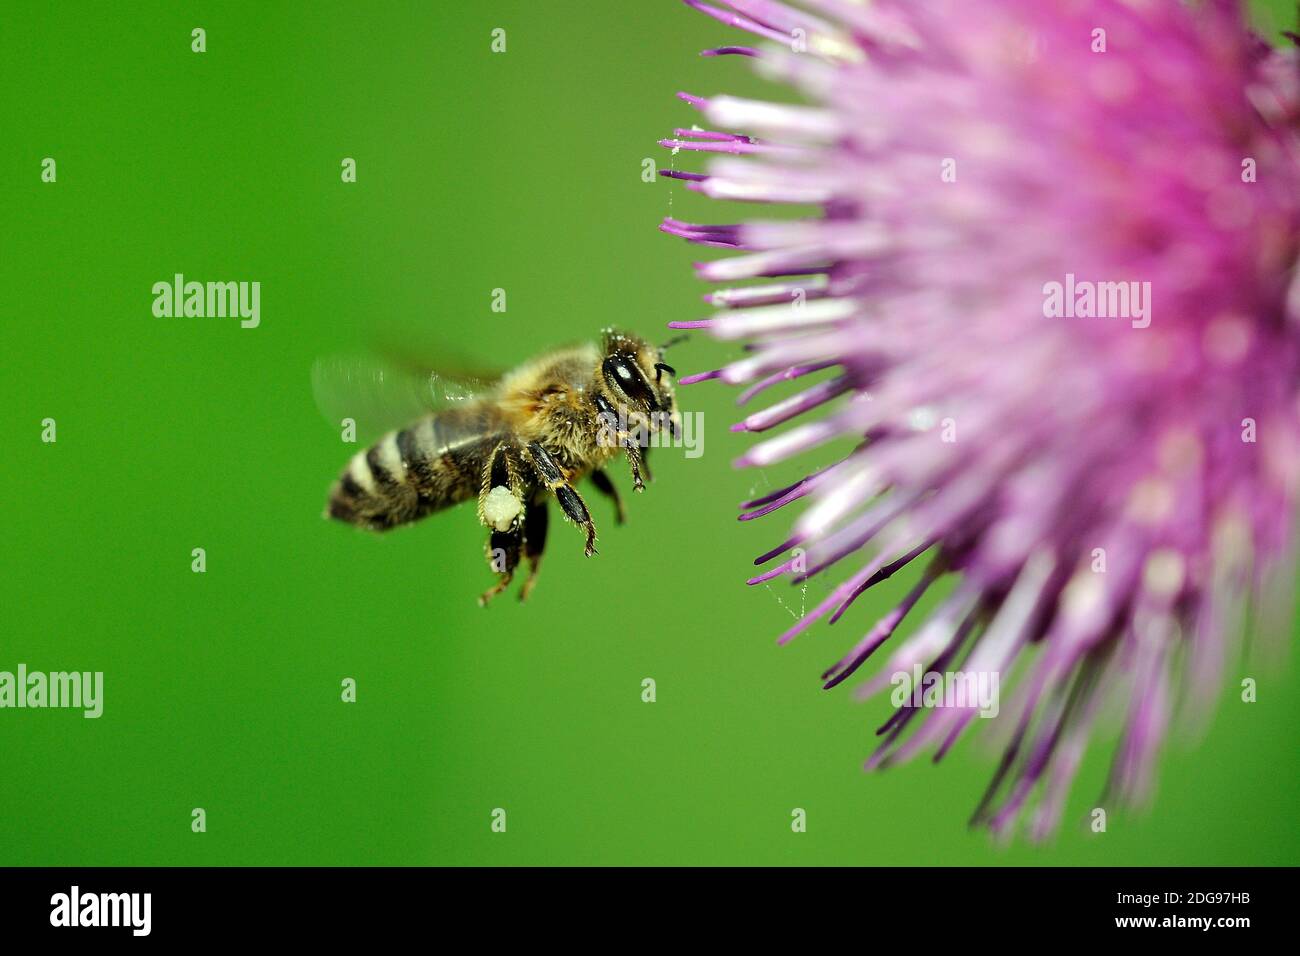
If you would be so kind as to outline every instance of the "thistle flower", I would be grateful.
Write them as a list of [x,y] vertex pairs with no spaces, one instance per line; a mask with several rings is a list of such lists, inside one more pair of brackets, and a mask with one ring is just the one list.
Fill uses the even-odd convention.
[[[662,145],[715,155],[701,172],[664,171],[705,197],[811,207],[812,215],[720,225],[664,220],[663,232],[739,254],[696,265],[699,277],[726,285],[707,295],[714,317],[671,323],[745,345],[744,356],[723,368],[681,379],[746,384],[740,403],[793,379],[805,388],[743,418],[732,430],[759,433],[788,426],[747,450],[739,464],[766,467],[847,437],[855,446],[843,459],[741,507],[743,522],[804,502],[790,536],[755,562],[772,565],[749,582],[834,575],[830,594],[781,638],[788,641],[821,619],[840,620],[863,592],[919,558],[920,581],[823,676],[832,688],[882,648],[890,657],[863,697],[916,667],[1016,677],[1000,718],[1007,749],[971,822],[1007,833],[1024,812],[1036,837],[1052,832],[1099,715],[1117,707],[1121,717],[1106,798],[1129,804],[1147,797],[1157,753],[1170,723],[1187,721],[1216,694],[1242,606],[1288,575],[1290,528],[1300,462],[1300,288],[1293,283],[1300,233],[1300,76],[1293,51],[1274,53],[1248,31],[1238,2],[1012,0],[806,1],[804,9],[766,0],[730,0],[725,9],[692,0],[687,5],[763,40],[704,52],[752,57],[761,72],[802,92],[808,106],[679,94],[704,117]],[[976,717],[975,708],[905,706],[893,711],[868,768],[930,750],[940,758]],[[927,619],[903,633],[902,621],[934,582],[952,576],[951,588]]]

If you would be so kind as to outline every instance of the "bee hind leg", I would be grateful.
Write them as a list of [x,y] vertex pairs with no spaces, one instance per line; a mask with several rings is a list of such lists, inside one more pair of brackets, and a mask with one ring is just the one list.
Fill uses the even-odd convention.
[[482,594],[478,599],[480,607],[486,607],[489,601],[507,588],[511,581],[520,557],[523,534],[522,528],[517,526],[505,532],[493,531],[490,535],[487,543],[486,554],[489,565],[499,575],[497,583]]
[[499,576],[497,583],[480,596],[479,603],[483,607],[510,584],[523,547],[524,533],[523,516],[526,486],[520,471],[517,449],[506,442],[501,442],[491,452],[481,475],[478,508],[478,519],[491,530],[486,549],[487,562]]
[[543,498],[528,505],[524,517],[524,554],[529,562],[529,571],[519,594],[519,601],[526,601],[535,585],[541,559],[545,546],[548,523],[548,506]]
[[530,460],[542,485],[554,493],[566,517],[583,529],[586,535],[585,555],[589,557],[595,553],[596,530],[585,503],[579,494],[569,483],[551,455],[539,443],[533,442],[526,447]]
[[596,488],[601,492],[611,498],[615,507],[616,519],[616,524],[624,524],[626,520],[626,512],[620,494],[605,471],[596,468],[591,474],[591,479]]

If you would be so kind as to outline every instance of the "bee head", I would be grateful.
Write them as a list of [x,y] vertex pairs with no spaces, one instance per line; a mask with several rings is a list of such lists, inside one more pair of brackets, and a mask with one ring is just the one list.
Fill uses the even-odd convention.
[[661,360],[660,350],[629,334],[607,329],[605,336],[601,375],[606,389],[617,404],[627,406],[633,411],[650,416],[672,416],[675,410],[672,381],[675,371]]

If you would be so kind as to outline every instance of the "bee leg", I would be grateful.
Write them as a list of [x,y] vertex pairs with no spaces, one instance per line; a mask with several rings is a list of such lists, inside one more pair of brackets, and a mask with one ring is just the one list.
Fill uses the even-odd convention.
[[478,515],[481,522],[490,528],[490,534],[486,548],[486,554],[490,567],[499,575],[497,583],[479,597],[480,606],[484,606],[509,585],[520,559],[524,536],[523,510],[524,488],[513,449],[503,441],[493,449],[481,476]]
[[493,531],[489,537],[486,549],[486,554],[490,567],[499,574],[498,581],[479,597],[479,605],[484,608],[490,600],[507,588],[513,577],[513,573],[519,562],[523,533],[518,521],[515,527],[505,532]]
[[618,491],[607,474],[604,470],[596,469],[591,474],[592,482],[598,490],[612,499],[616,510],[616,524],[622,525],[627,520],[624,505]]
[[526,449],[542,485],[554,493],[567,517],[584,529],[586,536],[585,554],[589,557],[595,553],[596,531],[588,510],[582,498],[568,482],[554,459],[539,443],[533,442],[528,445]]
[[597,395],[594,400],[606,428],[614,427],[618,444],[622,447],[629,461],[633,482],[634,491],[639,492],[644,491],[644,481],[642,476],[643,450],[638,440],[639,428],[637,433],[630,432],[624,426],[627,419],[621,419],[605,396]]
[[524,520],[524,553],[529,562],[529,571],[519,594],[520,601],[525,601],[534,587],[545,545],[548,523],[548,507],[546,501],[542,499],[530,504],[525,511]]
[[630,441],[624,445],[625,453],[629,461],[633,482],[634,491],[641,492],[645,490],[645,482],[643,478],[644,460],[644,450],[634,441]]

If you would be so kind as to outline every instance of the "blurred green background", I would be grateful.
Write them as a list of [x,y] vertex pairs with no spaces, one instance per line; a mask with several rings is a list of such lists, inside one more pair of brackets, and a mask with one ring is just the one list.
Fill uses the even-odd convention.
[[[1113,816],[1103,836],[1080,825],[1104,779],[1109,747],[1093,747],[1059,835],[1050,845],[1002,847],[963,826],[992,770],[994,753],[969,739],[939,768],[924,760],[877,775],[861,771],[889,702],[853,703],[848,688],[822,693],[816,677],[906,588],[895,580],[831,630],[819,626],[783,650],[772,639],[823,593],[745,588],[751,558],[785,536],[785,517],[737,526],[734,503],[794,474],[735,472],[734,392],[704,384],[682,394],[708,424],[703,458],[657,453],[655,482],[616,529],[607,503],[588,493],[601,534],[600,556],[584,560],[579,533],[554,519],[546,566],[529,606],[505,596],[485,612],[473,600],[490,581],[472,508],[458,509],[381,538],[320,519],[328,487],[352,452],[314,408],[309,373],[316,356],[364,348],[376,329],[395,322],[468,355],[506,364],[616,322],[658,337],[670,319],[703,315],[690,247],[655,231],[665,213],[720,222],[727,215],[666,181],[642,182],[642,160],[670,161],[653,141],[696,118],[674,92],[762,91],[745,61],[696,56],[739,35],[670,1],[533,3],[8,5],[0,45],[6,132],[0,145],[6,490],[0,668],[104,670],[105,716],[53,710],[0,710],[0,864],[1297,864],[1300,854],[1294,815],[1300,791],[1300,678],[1294,666],[1233,665],[1210,733],[1167,751],[1154,812]],[[262,282],[262,327],[243,331],[234,319],[154,319],[150,286],[174,275]],[[727,352],[698,337],[671,357],[682,372],[714,367]],[[1232,690],[1242,675],[1260,678],[1259,702],[1245,706]],[[39,442],[44,417],[58,420],[58,444]],[[44,156],[57,159],[58,183],[39,181]],[[508,312],[489,311],[491,289],[507,289]],[[357,159],[358,182],[340,182],[342,158]],[[358,681],[358,702],[340,702],[342,678]],[[207,549],[207,573],[190,572],[193,547]],[[207,30],[207,53],[190,52],[192,28]],[[494,807],[508,810],[507,833],[490,832]],[[808,811],[807,833],[790,831],[793,807]],[[191,833],[192,808],[206,809],[207,833]],[[657,681],[657,703],[641,702],[644,677]],[[496,27],[507,30],[507,52],[489,51]],[[1284,2],[1264,11],[1284,25]]]

